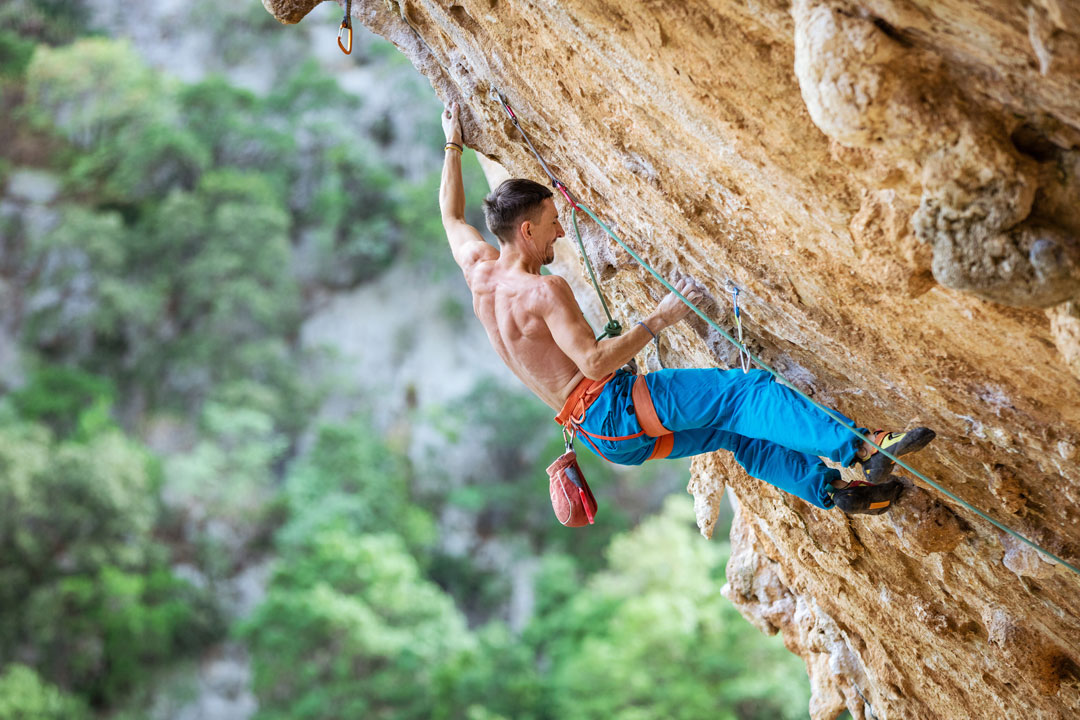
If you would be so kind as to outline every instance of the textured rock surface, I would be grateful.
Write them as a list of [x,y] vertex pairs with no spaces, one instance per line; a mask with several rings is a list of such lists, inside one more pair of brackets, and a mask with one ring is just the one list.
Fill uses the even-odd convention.
[[[517,175],[544,178],[488,90],[500,88],[562,180],[669,278],[688,272],[713,295],[707,310],[730,327],[729,285],[739,285],[751,347],[800,387],[865,424],[890,427],[916,422],[934,427],[940,437],[913,462],[948,489],[1070,561],[1080,565],[1080,120],[1080,9],[1067,0],[867,0],[857,3],[823,1],[583,0],[355,0],[354,18],[399,46],[444,99],[462,102],[467,142]],[[1080,579],[930,489],[911,490],[888,516],[852,518],[820,511],[746,476],[726,455],[696,459],[691,487],[707,535],[725,485],[740,499],[727,596],[764,632],[783,631],[786,644],[806,659],[814,690],[813,717],[830,719],[846,706],[856,718],[1076,717],[1080,699]],[[647,313],[663,290],[591,226],[587,245],[625,322]],[[735,354],[696,320],[664,335],[665,360],[671,366],[732,365]],[[316,3],[311,0],[263,0],[282,21],[296,22]]]

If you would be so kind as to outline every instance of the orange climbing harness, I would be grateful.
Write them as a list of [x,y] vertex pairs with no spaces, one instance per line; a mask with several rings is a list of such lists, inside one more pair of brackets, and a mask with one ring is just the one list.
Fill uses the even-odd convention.
[[608,382],[615,376],[613,372],[599,380],[583,378],[570,394],[555,419],[569,433],[570,439],[568,445],[572,446],[573,437],[579,432],[597,455],[611,462],[599,449],[592,440],[622,441],[644,436],[655,438],[653,449],[647,460],[666,458],[671,453],[674,443],[674,434],[664,426],[657,415],[647,383],[643,375],[636,376],[632,390],[632,400],[635,413],[642,430],[634,434],[623,436],[606,436],[588,432],[581,427],[587,409],[599,396]]
[[608,436],[591,433],[581,427],[588,409],[600,395],[615,373],[598,380],[583,378],[571,392],[555,419],[562,426],[566,446],[565,453],[548,467],[550,499],[557,518],[564,526],[576,527],[593,523],[597,510],[597,503],[578,464],[572,445],[578,432],[600,458],[611,462],[600,450],[593,440],[619,441],[637,438],[644,435],[656,439],[649,460],[666,458],[673,450],[674,436],[659,420],[644,376],[636,376],[632,390],[633,406],[642,431],[626,436]]

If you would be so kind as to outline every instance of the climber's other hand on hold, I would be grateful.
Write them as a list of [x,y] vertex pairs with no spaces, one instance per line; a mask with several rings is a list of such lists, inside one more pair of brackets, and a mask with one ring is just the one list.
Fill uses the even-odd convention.
[[441,120],[447,143],[455,143],[459,145],[463,145],[462,136],[462,131],[459,114],[459,106],[457,102],[453,102],[449,106],[445,108],[441,115]]
[[[688,315],[691,310],[679,297],[676,293],[671,292],[660,302],[653,316],[660,320],[663,327],[668,327],[678,322]],[[703,296],[702,291],[696,283],[689,278],[684,278],[675,283],[674,288],[688,300],[696,304],[700,302]]]

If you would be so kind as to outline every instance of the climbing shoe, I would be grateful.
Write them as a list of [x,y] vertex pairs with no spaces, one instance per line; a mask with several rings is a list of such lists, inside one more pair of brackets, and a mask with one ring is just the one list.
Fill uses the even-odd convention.
[[886,512],[895,500],[900,496],[904,489],[904,485],[899,480],[891,479],[886,482],[878,484],[866,484],[861,481],[856,481],[846,488],[834,491],[831,496],[836,507],[849,514],[861,514],[878,515]]
[[[894,456],[899,456],[920,450],[926,446],[935,436],[935,432],[925,427],[920,427],[904,432],[889,432],[882,430],[875,431],[869,439]],[[895,465],[894,461],[871,446],[869,456],[864,459],[858,460],[862,470],[862,480],[872,484],[876,484],[889,475]]]

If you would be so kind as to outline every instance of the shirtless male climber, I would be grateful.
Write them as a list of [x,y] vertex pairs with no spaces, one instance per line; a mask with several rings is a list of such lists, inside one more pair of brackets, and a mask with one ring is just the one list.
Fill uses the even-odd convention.
[[[473,295],[473,308],[497,353],[511,370],[539,398],[558,413],[556,420],[580,434],[594,451],[614,464],[635,465],[660,457],[675,458],[728,449],[749,474],[824,509],[836,506],[847,512],[877,514],[885,511],[904,487],[889,475],[895,463],[762,370],[674,369],[637,376],[623,367],[663,330],[685,318],[690,308],[670,292],[647,317],[619,336],[597,341],[567,282],[559,276],[539,274],[542,266],[554,260],[554,242],[564,234],[550,189],[529,179],[506,179],[483,201],[487,225],[500,242],[498,251],[464,220],[465,200],[461,169],[462,133],[457,103],[441,114],[447,142],[440,191],[440,212],[454,257]],[[870,434],[864,427],[857,430],[896,456],[922,449],[935,435],[929,428]],[[846,467],[859,462],[863,479],[846,483],[837,470],[822,463],[821,455]],[[701,298],[701,291],[687,279],[674,286],[692,302]]]

